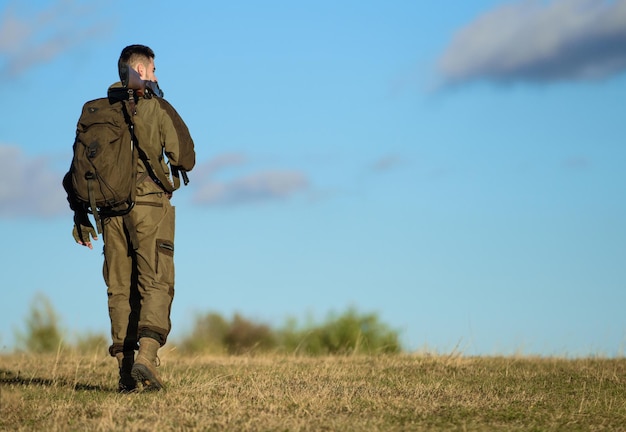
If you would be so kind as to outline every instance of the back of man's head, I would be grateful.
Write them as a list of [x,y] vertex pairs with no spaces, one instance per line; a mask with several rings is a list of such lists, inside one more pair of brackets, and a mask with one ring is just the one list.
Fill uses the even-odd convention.
[[127,64],[135,69],[137,64],[138,63],[142,63],[146,68],[149,64],[151,59],[153,60],[155,57],[153,50],[147,46],[143,45],[136,44],[134,45],[130,45],[124,48],[121,53],[119,60],[119,64]]

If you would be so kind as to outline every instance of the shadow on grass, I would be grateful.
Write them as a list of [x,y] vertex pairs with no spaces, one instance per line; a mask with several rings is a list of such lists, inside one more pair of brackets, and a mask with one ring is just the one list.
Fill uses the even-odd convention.
[[63,378],[57,378],[53,379],[37,377],[26,377],[20,376],[19,371],[17,374],[11,371],[0,369],[0,386],[16,386],[32,386],[55,387],[68,387],[74,390],[89,391],[93,391],[114,392],[113,389],[97,385],[86,384],[67,380]]

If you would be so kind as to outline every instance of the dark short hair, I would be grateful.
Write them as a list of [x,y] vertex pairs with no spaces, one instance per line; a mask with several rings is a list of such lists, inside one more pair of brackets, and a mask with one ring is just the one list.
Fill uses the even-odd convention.
[[150,59],[154,59],[155,55],[153,50],[147,46],[138,44],[130,45],[124,48],[121,53],[118,64],[129,64],[132,68],[136,63],[140,62],[146,65],[149,63]]

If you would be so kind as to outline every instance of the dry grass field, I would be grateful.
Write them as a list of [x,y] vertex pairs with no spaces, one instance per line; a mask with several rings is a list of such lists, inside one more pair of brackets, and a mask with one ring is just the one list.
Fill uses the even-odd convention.
[[307,357],[281,355],[184,357],[165,347],[161,354],[161,374],[167,386],[166,392],[117,394],[115,361],[101,352],[92,355],[64,353],[53,355],[14,354],[0,356],[0,429],[8,431],[169,431],[445,431],[542,431],[551,430],[574,431],[626,430],[626,359],[574,359],[511,357],[481,357],[414,355]]

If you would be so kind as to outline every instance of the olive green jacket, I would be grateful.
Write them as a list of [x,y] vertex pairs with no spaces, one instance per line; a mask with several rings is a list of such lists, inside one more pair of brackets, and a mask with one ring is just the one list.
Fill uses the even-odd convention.
[[[138,98],[135,108],[135,113],[132,117],[136,139],[141,155],[138,159],[136,174],[137,182],[136,197],[156,193],[171,193],[181,185],[177,176],[173,177],[171,167],[179,171],[190,171],[195,164],[195,154],[193,141],[185,124],[173,107],[162,98]],[[81,213],[85,211],[73,192],[70,171],[63,180],[63,186],[67,193],[70,208]],[[118,82],[109,87],[111,89],[122,88],[122,84]]]
[[[151,193],[172,192],[174,188],[168,163],[173,166],[179,165],[180,149],[178,135],[171,118],[161,106],[157,99],[153,98],[139,98],[136,105],[136,111],[132,119],[134,126],[134,131],[138,147],[144,154],[153,172],[151,174],[142,157],[138,159],[137,174],[137,197]],[[110,87],[122,87],[119,82]]]

